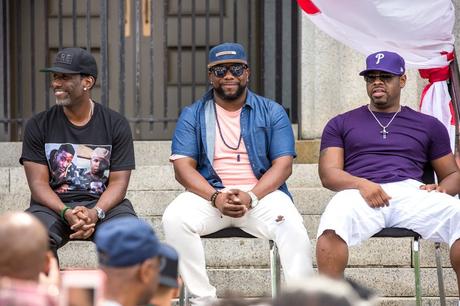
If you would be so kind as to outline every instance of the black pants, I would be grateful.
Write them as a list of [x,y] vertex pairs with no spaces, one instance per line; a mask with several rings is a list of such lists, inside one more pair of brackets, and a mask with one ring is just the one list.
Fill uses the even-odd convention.
[[[70,228],[69,224],[61,219],[60,215],[54,211],[32,200],[31,201],[30,206],[26,211],[32,214],[40,220],[48,230],[50,247],[57,259],[57,250],[69,241],[69,237],[73,232]],[[114,218],[132,216],[137,217],[132,205],[128,199],[124,199],[123,201],[106,213],[106,216],[103,221],[98,221],[96,225],[96,231],[98,226],[103,223]],[[71,208],[78,206],[84,206],[88,208],[96,206],[97,200],[93,200],[91,201],[80,202],[64,203]],[[94,237],[94,234],[86,240],[92,241]]]

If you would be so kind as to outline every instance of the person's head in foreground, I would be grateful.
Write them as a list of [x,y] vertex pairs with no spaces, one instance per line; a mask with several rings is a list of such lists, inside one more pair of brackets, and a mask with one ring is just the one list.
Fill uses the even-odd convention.
[[100,268],[107,274],[106,293],[105,300],[117,302],[125,306],[136,305],[144,305],[149,301],[157,290],[159,278],[159,272],[161,268],[162,258],[167,254],[164,245],[160,243],[151,226],[146,222],[134,217],[124,217],[108,221],[100,226],[95,236],[95,240]]
[[377,301],[376,296],[366,289],[354,283],[354,288],[348,281],[329,278],[322,276],[315,276],[308,280],[290,284],[277,296],[273,299],[273,306],[359,306],[368,306],[377,305]]
[[48,234],[45,228],[38,219],[29,213],[21,212],[7,212],[0,215],[0,277],[7,277],[11,278],[38,282],[40,273],[47,273],[49,268],[50,258],[51,254],[49,250]]
[[181,286],[181,282],[178,273],[178,254],[174,248],[168,245],[165,245],[163,259],[160,272],[159,285],[157,290],[154,296],[150,301],[150,305],[161,306],[167,306],[171,305],[171,300],[179,295],[179,293]]

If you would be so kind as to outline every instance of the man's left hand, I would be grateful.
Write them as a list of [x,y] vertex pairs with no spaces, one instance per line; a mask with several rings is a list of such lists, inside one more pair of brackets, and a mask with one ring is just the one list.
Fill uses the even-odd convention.
[[435,191],[441,192],[443,193],[447,193],[446,189],[436,184],[428,184],[424,185],[421,185],[420,188],[422,190],[427,190],[428,192]]

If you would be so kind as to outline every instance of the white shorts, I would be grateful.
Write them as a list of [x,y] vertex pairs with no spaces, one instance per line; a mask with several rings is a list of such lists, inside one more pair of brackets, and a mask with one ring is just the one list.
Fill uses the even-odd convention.
[[400,227],[410,229],[420,234],[424,239],[448,243],[450,247],[460,236],[460,200],[447,194],[433,191],[428,192],[419,188],[422,183],[411,179],[399,182],[382,184],[380,185],[391,198],[389,206],[381,208],[371,208],[362,197],[357,189],[350,189],[339,192],[333,197],[323,213],[318,230],[318,237],[326,230],[333,230],[350,246],[359,244],[371,237],[385,227]]

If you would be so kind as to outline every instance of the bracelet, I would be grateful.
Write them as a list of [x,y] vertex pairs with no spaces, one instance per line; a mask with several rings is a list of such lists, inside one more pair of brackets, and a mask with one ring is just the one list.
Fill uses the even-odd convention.
[[71,207],[65,206],[62,210],[61,208],[60,215],[62,220],[66,222],[67,222],[64,216],[65,216],[66,211],[72,208],[69,208]]
[[221,192],[219,191],[215,191],[212,195],[210,199],[210,201],[212,206],[217,208],[215,202],[217,198],[217,197]]

